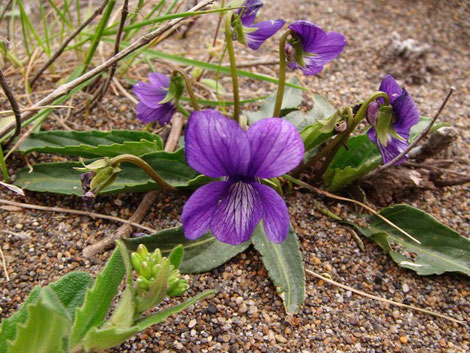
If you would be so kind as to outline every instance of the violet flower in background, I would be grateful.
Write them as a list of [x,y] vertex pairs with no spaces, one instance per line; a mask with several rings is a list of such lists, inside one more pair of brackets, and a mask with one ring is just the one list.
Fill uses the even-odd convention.
[[304,20],[299,20],[291,24],[288,28],[295,32],[295,39],[286,45],[286,55],[289,61],[289,68],[299,68],[306,75],[313,75],[322,71],[324,65],[336,58],[342,51],[346,43],[346,39],[342,34],[335,32],[326,32],[315,24]]
[[304,154],[304,145],[300,135],[294,125],[282,119],[275,118],[263,119],[250,126],[246,132],[233,120],[227,118],[215,110],[194,111],[189,119],[185,134],[185,150],[187,163],[197,171],[213,178],[223,178],[223,180],[211,182],[195,191],[183,207],[182,220],[185,236],[190,239],[196,239],[211,230],[215,237],[224,243],[237,244],[247,241],[258,224],[262,220],[267,239],[275,243],[280,243],[287,237],[289,229],[289,216],[287,206],[275,190],[261,183],[259,179],[278,177],[290,171],[302,161]]
[[[367,120],[373,126],[368,132],[368,136],[370,140],[378,145],[384,165],[392,160],[407,148],[411,127],[419,122],[419,114],[418,109],[411,97],[405,89],[401,89],[395,80],[392,75],[387,75],[382,81],[379,90],[388,94],[392,110],[393,117],[387,137],[386,146],[377,138],[376,128],[379,106],[384,103],[383,99],[379,99],[375,102],[369,104],[366,115]],[[405,157],[397,162],[396,165],[405,161]]]
[[259,0],[247,0],[238,11],[239,16],[241,13],[240,19],[244,29],[243,31],[246,43],[251,49],[256,50],[270,37],[276,33],[280,29],[285,25],[285,21],[281,20],[272,20],[253,24],[259,10],[263,6],[263,2]]
[[150,83],[145,83],[140,81],[132,87],[139,100],[136,108],[137,112],[137,118],[144,123],[148,123],[156,121],[160,122],[161,125],[168,123],[176,110],[176,106],[171,101],[163,104],[159,104],[167,95],[170,82],[170,78],[164,74],[156,73],[152,73],[148,76]]

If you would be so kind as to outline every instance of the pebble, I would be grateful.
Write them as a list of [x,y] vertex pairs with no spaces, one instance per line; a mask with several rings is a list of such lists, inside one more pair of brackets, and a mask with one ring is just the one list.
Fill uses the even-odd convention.
[[402,285],[402,289],[404,293],[408,293],[410,290],[409,286],[407,286],[409,285],[405,283]]

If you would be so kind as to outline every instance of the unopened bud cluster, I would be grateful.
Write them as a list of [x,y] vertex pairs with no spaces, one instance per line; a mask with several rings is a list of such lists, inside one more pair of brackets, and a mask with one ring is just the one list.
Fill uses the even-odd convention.
[[[160,249],[156,248],[154,252],[149,252],[145,245],[141,244],[137,247],[137,251],[131,254],[131,262],[134,269],[138,274],[136,282],[138,290],[143,291],[147,291],[151,288],[154,281],[158,278],[163,263],[170,260],[162,256]],[[183,294],[189,287],[187,280],[181,277],[181,272],[170,263],[170,273],[168,279],[167,296],[178,296]]]

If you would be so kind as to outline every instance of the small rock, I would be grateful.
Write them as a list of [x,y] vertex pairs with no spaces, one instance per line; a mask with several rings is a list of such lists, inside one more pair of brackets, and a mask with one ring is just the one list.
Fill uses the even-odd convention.
[[277,341],[281,343],[286,343],[287,341],[288,340],[284,337],[278,334],[279,335],[275,335],[276,342]]
[[408,293],[410,289],[408,285],[405,283],[404,283],[402,287],[402,289],[404,293]]
[[188,328],[192,328],[196,325],[196,321],[197,320],[193,319],[189,322],[188,327]]
[[406,344],[408,341],[408,337],[406,336],[401,336],[399,339],[402,344]]

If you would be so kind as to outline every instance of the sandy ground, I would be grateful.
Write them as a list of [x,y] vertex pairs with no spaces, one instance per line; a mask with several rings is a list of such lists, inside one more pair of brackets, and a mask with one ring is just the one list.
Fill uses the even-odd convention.
[[[257,253],[252,248],[210,273],[190,276],[190,295],[211,288],[217,289],[218,294],[130,340],[111,352],[459,352],[470,351],[469,325],[459,325],[427,315],[382,304],[312,279],[307,279],[306,302],[298,315],[286,315]],[[348,45],[342,55],[317,76],[302,79],[314,90],[325,95],[335,105],[356,103],[378,88],[382,77],[389,73],[406,86],[424,116],[431,116],[437,110],[449,86],[455,86],[457,90],[441,118],[458,128],[459,138],[445,156],[455,160],[455,169],[463,171],[469,160],[470,70],[470,4],[465,1],[308,1],[268,1],[258,20],[282,18],[289,22],[305,18],[328,30],[340,31],[347,37]],[[312,208],[313,195],[298,192],[286,197],[294,227],[299,236],[306,266],[320,273],[326,272],[341,283],[397,301],[426,308],[467,321],[470,310],[469,278],[456,274],[422,277],[400,268],[375,244],[365,239],[365,251],[360,250],[347,228],[331,222]],[[9,283],[1,278],[0,317],[10,316],[20,305],[34,285],[44,285],[73,270],[84,270],[95,273],[109,256],[109,252],[91,260],[82,257],[82,248],[116,231],[118,225],[107,221],[69,215],[30,211],[12,212],[0,209],[0,228],[11,233],[0,233],[0,243],[8,261]],[[405,202],[425,210],[450,227],[469,237],[470,185],[409,193],[393,199],[395,203]],[[109,94],[92,117],[72,116],[68,124],[73,128],[139,128],[132,103],[126,99]],[[165,41],[158,49],[202,59],[206,56],[204,41],[211,42],[217,16],[211,16],[197,22],[184,41]],[[185,198],[162,193],[146,217],[144,224],[159,229],[177,225]],[[140,201],[142,194],[100,197],[92,211],[128,218]],[[1,189],[1,197],[37,204],[82,209],[81,199],[28,192],[25,200]],[[404,40],[411,38],[429,47],[424,58],[400,57],[391,49],[395,31]],[[237,45],[239,62],[273,58],[278,43],[272,39],[257,53]],[[273,90],[272,86],[243,79],[243,97],[248,98]],[[21,156],[15,156],[9,164],[11,175],[26,164]],[[264,66],[251,69],[261,73],[275,75],[275,66]],[[43,129],[64,128],[54,119],[49,119]],[[335,212],[347,212],[346,206],[328,203]],[[147,69],[144,65],[132,72],[134,76],[144,76]],[[50,156],[31,157],[32,162],[51,160]],[[163,64],[155,63],[157,69],[168,70]],[[3,99],[2,109],[8,109]]]

